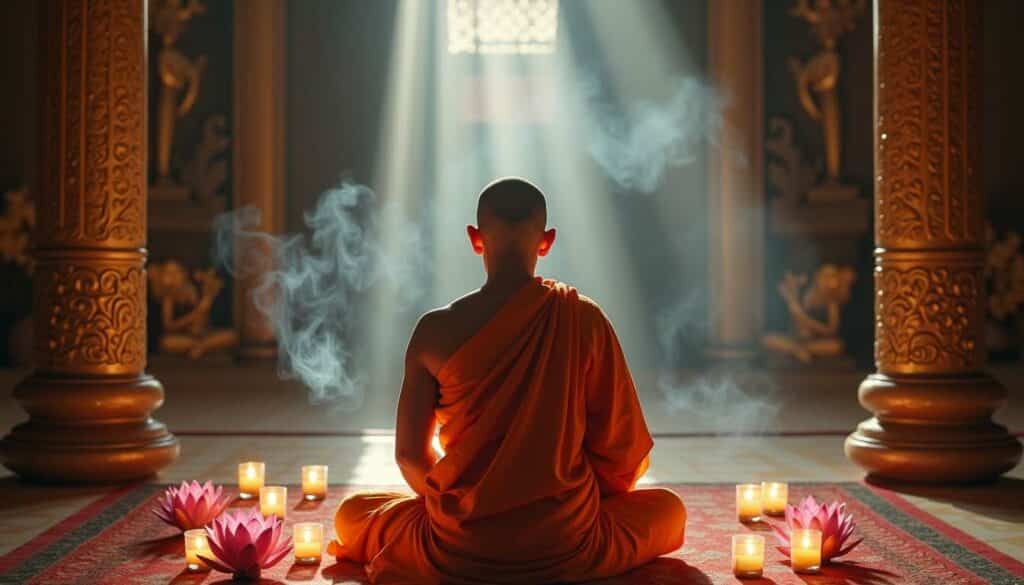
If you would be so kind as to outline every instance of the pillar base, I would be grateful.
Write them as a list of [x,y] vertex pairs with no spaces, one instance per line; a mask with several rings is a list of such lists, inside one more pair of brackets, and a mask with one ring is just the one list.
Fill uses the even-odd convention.
[[242,362],[263,362],[276,360],[278,356],[278,347],[277,342],[273,341],[265,344],[257,344],[253,343],[240,345],[236,353],[237,359]]
[[751,344],[737,345],[713,344],[704,350],[704,357],[709,361],[713,362],[736,363],[750,363],[759,355],[758,348]]
[[127,378],[81,378],[67,379],[33,375],[20,384],[13,394],[31,415],[29,421],[18,425],[0,442],[0,463],[21,477],[33,480],[71,482],[118,482],[144,478],[152,475],[176,459],[180,449],[178,441],[164,425],[148,416],[163,402],[163,389],[155,379],[146,375]]
[[982,374],[955,377],[929,376],[892,377],[874,373],[862,383],[859,392],[861,403],[877,416],[863,422],[845,441],[845,456],[865,470],[871,478],[923,483],[951,482],[963,483],[993,480],[1015,467],[1021,458],[1022,446],[1005,428],[992,422],[990,415],[1004,401],[1005,391],[993,378]]

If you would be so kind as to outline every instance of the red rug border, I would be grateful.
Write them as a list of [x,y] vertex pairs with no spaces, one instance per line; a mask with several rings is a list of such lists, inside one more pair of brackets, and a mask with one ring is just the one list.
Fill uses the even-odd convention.
[[127,485],[114,488],[108,493],[101,495],[72,514],[6,554],[0,557],[0,574],[5,573],[16,567],[47,546],[81,526],[122,497],[145,484],[133,483]]
[[859,483],[909,516],[927,525],[955,543],[960,544],[969,550],[991,562],[1004,568],[1018,576],[1024,577],[1024,563],[1014,558],[926,511],[918,507],[894,490],[872,484],[862,479]]

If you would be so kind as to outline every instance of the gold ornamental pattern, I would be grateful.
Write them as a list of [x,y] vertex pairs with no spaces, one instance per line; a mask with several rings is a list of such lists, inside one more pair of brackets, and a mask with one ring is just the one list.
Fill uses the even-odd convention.
[[928,264],[913,262],[890,262],[882,259],[875,270],[876,314],[875,356],[878,370],[883,373],[948,373],[973,371],[983,364],[984,356],[979,324],[983,322],[984,315],[981,303],[982,266],[969,261]]
[[48,20],[54,28],[47,32],[58,40],[49,46],[42,60],[54,74],[45,81],[48,99],[44,106],[48,113],[43,132],[45,148],[51,151],[47,158],[57,162],[56,168],[47,168],[40,177],[42,190],[58,196],[43,198],[37,237],[40,247],[79,246],[121,248],[139,248],[145,245],[146,198],[145,89],[143,3],[108,0],[49,2],[45,9],[57,11],[56,17]]
[[941,248],[966,244],[981,244],[983,239],[979,160],[975,129],[979,122],[977,76],[980,64],[976,39],[980,23],[980,7],[972,0],[882,0],[878,3],[879,23],[876,101],[879,110],[876,134],[877,244],[884,248]]
[[54,261],[42,259],[34,276],[37,299],[34,316],[37,335],[35,352],[38,368],[42,371],[83,374],[133,374],[144,370],[146,357],[146,278],[141,254],[124,253],[125,258],[113,262],[108,258],[93,262],[86,258]]

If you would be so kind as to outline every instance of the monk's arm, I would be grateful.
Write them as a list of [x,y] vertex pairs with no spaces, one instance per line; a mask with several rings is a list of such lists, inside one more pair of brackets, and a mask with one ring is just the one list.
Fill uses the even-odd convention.
[[641,408],[640,402],[624,355],[610,323],[602,316],[595,328],[586,378],[587,390],[587,426],[584,442],[602,497],[630,491],[647,469],[649,452],[653,444]]
[[423,363],[421,350],[424,334],[421,326],[417,326],[407,351],[405,363],[405,373],[398,405],[396,425],[396,461],[403,476],[413,491],[420,495],[426,495],[426,477],[436,462],[437,457],[432,447],[432,440],[436,424],[434,411],[437,401],[438,389],[436,381]]

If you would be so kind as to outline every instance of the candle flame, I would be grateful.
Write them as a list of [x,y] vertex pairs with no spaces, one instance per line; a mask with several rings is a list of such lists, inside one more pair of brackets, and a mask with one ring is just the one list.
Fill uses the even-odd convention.
[[778,487],[775,483],[770,486],[770,495],[775,496],[778,494]]
[[272,505],[276,504],[276,494],[275,492],[271,492],[267,494],[268,504]]
[[204,537],[196,537],[194,540],[194,548],[198,549],[202,549],[205,548],[206,540]]
[[312,533],[311,535],[311,529],[307,529],[303,531],[304,542],[309,543],[311,542]]
[[308,479],[309,481],[314,483],[318,481],[318,475],[316,471],[317,470],[310,470],[308,473]]
[[808,548],[810,548],[811,544],[810,540],[809,535],[805,534],[804,533],[802,543],[803,547]]
[[749,489],[747,490],[746,490],[744,494],[744,498],[747,500],[753,500],[753,491]]
[[749,541],[747,542],[746,543],[746,551],[748,555],[753,555],[755,552],[754,542]]
[[246,474],[247,478],[252,479],[256,478],[255,477],[255,470],[254,466],[251,464],[247,466],[246,470]]

